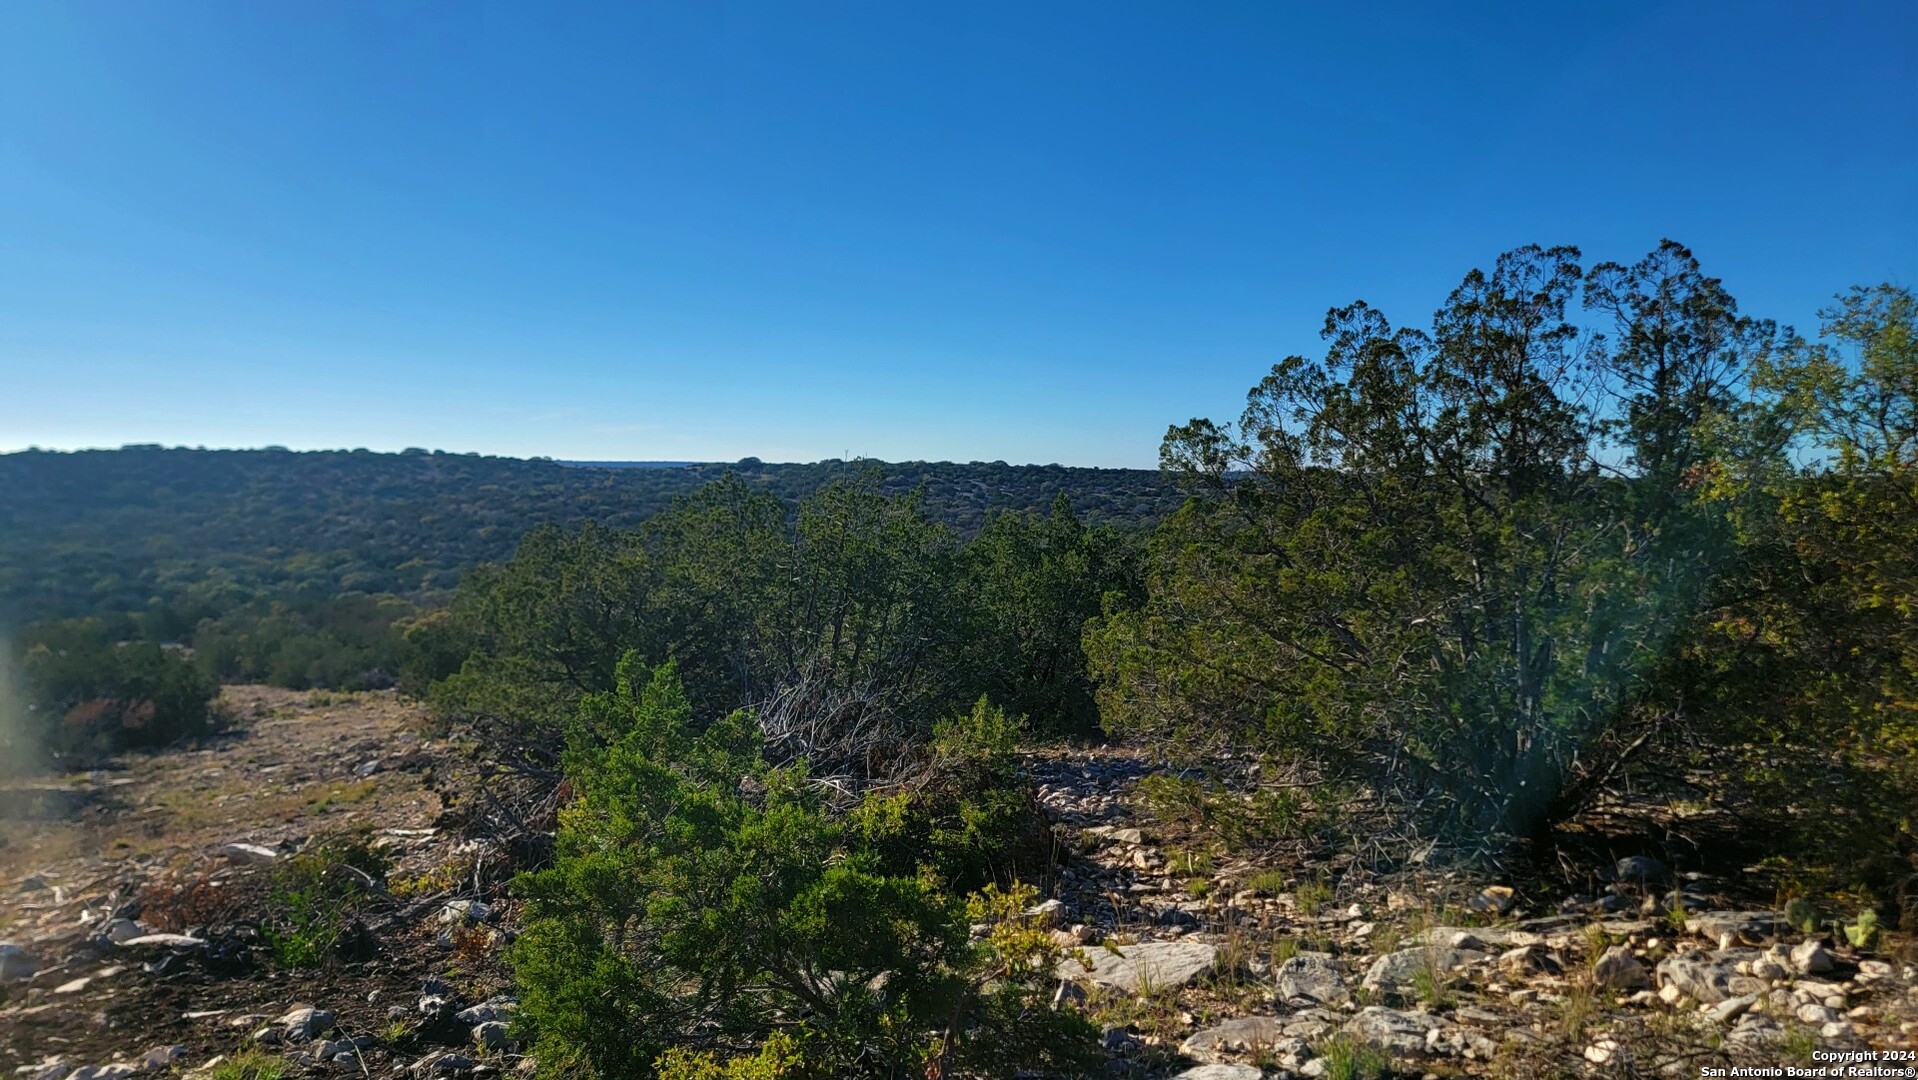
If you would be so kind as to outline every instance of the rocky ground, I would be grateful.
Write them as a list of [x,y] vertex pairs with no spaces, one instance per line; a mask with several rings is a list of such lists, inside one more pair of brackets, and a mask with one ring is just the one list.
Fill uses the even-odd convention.
[[[1674,872],[1646,853],[1591,866],[1581,895],[1542,884],[1438,873],[1381,875],[1366,852],[1225,844],[1207,819],[1183,819],[1140,798],[1141,782],[1161,771],[1140,754],[1111,749],[1034,753],[1027,765],[1061,842],[1046,901],[1035,910],[1067,950],[1057,993],[1101,1020],[1112,1076],[1230,1080],[1259,1077],[1702,1076],[1704,1068],[1809,1064],[1820,1051],[1891,1052],[1918,1047],[1918,971],[1896,937],[1871,952],[1793,930],[1731,880]],[[527,1069],[509,1041],[512,1002],[498,956],[517,914],[500,890],[511,863],[461,809],[475,782],[446,745],[421,736],[423,715],[391,694],[333,695],[237,686],[226,697],[235,727],[199,746],[128,758],[115,768],[0,791],[0,1067],[40,1080],[200,1072],[240,1054],[267,1055],[295,1073],[380,1076],[489,1075]],[[356,833],[382,854],[387,874],[354,894],[354,928],[310,968],[282,964],[262,928],[287,906],[286,868]]]
[[1653,856],[1634,854],[1591,868],[1592,892],[1536,895],[1457,874],[1376,875],[1356,856],[1313,861],[1220,861],[1206,829],[1144,810],[1138,782],[1153,771],[1141,757],[1120,750],[1043,755],[1030,763],[1043,805],[1077,857],[1062,865],[1048,916],[1059,941],[1077,952],[1060,966],[1065,988],[1106,1024],[1105,1039],[1119,1074],[1199,1080],[1295,1076],[1702,1076],[1709,1067],[1819,1065],[1845,1050],[1902,1070],[1918,1040],[1918,972],[1908,943],[1887,942],[1871,953],[1790,928],[1782,912],[1755,909],[1736,881],[1674,872]]
[[[188,1072],[260,1046],[293,1064],[326,1060],[330,1071],[381,1072],[475,1047],[473,1029],[500,1009],[469,1011],[504,987],[497,963],[498,935],[473,917],[494,913],[478,901],[501,877],[500,856],[451,827],[440,790],[458,784],[457,765],[444,746],[419,734],[424,714],[391,694],[301,693],[263,687],[230,687],[223,703],[232,727],[197,746],[124,758],[108,769],[0,788],[0,1065],[20,1076],[77,1080],[145,1072]],[[262,933],[263,916],[288,900],[274,888],[275,870],[331,838],[358,834],[389,864],[384,888],[370,883],[354,901],[355,929],[312,968],[279,965]]]

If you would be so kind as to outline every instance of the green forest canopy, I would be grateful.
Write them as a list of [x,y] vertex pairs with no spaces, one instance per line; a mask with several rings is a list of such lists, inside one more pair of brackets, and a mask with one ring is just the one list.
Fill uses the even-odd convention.
[[0,455],[0,624],[94,615],[112,616],[165,605],[181,608],[179,637],[201,618],[262,597],[328,597],[348,593],[387,594],[427,603],[444,598],[470,567],[508,558],[523,535],[542,524],[593,521],[612,528],[629,528],[728,471],[792,504],[834,478],[877,466],[886,491],[921,489],[927,514],[967,535],[977,532],[993,509],[1045,511],[1060,493],[1093,524],[1148,525],[1178,505],[1175,486],[1155,471],[989,463],[857,462],[701,464],[679,468],[593,468],[553,462],[411,450],[396,454],[363,451],[199,450],[137,447],[68,453],[32,451]]

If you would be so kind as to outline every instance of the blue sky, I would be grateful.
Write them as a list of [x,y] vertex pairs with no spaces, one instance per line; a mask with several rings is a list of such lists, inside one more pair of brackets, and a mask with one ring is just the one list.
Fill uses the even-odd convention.
[[1168,422],[1236,415],[1246,389],[1281,355],[1314,351],[1325,308],[1364,297],[1401,322],[1422,323],[1463,272],[1520,243],[1577,243],[1591,260],[1636,258],[1668,235],[1690,244],[1751,312],[1809,326],[1824,299],[1854,281],[1918,282],[1918,3],[1313,4],[742,4],[11,2],[0,7],[0,449],[122,445],[428,448],[593,459],[805,460],[842,456],[1150,466]]

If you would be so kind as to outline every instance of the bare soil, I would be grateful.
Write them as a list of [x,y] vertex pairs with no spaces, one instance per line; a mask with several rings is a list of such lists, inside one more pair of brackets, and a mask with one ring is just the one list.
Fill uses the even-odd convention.
[[[0,984],[0,1070],[60,1057],[73,1065],[138,1059],[154,1046],[183,1045],[185,1068],[248,1045],[255,1031],[299,1004],[335,1011],[343,1035],[385,1032],[380,1059],[415,1050],[431,1035],[388,1018],[396,1005],[410,1012],[426,977],[451,977],[461,996],[477,1000],[500,986],[496,934],[461,934],[458,951],[446,948],[437,914],[452,897],[475,897],[499,876],[485,873],[485,846],[459,836],[444,809],[460,764],[444,743],[425,736],[424,710],[392,693],[300,692],[261,686],[233,686],[222,697],[230,728],[198,743],[119,758],[102,769],[11,784],[0,798],[0,938],[30,952],[41,968],[30,980]],[[327,837],[364,833],[392,863],[383,889],[370,889],[355,913],[365,929],[315,968],[291,971],[271,961],[258,929],[274,921],[272,868]],[[143,932],[165,929],[227,944],[227,950],[115,945],[102,934],[115,917],[137,919]],[[234,842],[271,849],[278,859],[248,858],[221,850]]]

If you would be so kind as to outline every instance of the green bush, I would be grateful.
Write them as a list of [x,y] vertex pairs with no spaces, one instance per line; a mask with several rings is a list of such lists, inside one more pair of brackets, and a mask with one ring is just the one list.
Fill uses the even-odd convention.
[[90,619],[40,625],[34,629],[21,660],[27,715],[16,736],[35,740],[58,760],[77,761],[117,750],[160,747],[212,731],[216,717],[213,705],[219,687],[181,652],[150,641],[125,641],[100,620]]
[[870,794],[850,815],[850,825],[893,874],[932,874],[943,886],[965,891],[1042,872],[1052,856],[1051,834],[1026,791],[1014,757],[1020,727],[1018,721],[982,698],[970,713],[936,724],[919,784],[912,790],[889,795]]
[[[695,733],[691,707],[671,663],[650,674],[631,656],[621,667],[617,692],[587,698],[566,767],[578,799],[562,812],[555,866],[517,879],[516,889],[528,901],[527,926],[509,954],[523,993],[519,1017],[544,1075],[575,1077],[876,1077],[918,1075],[935,1059],[952,1068],[1066,1067],[1083,1060],[1091,1029],[1075,1014],[1045,1007],[1053,950],[1042,932],[1020,926],[1014,906],[1030,898],[1030,891],[988,892],[968,909],[941,887],[939,876],[870,841],[873,817],[912,821],[910,806],[869,809],[858,823],[835,819],[803,767],[768,765],[753,718],[738,712]],[[972,918],[999,926],[983,943],[968,940]],[[995,740],[989,725],[960,741]]]
[[384,855],[372,846],[366,833],[351,833],[319,839],[305,851],[274,867],[267,899],[271,917],[261,932],[278,965],[299,970],[321,966],[334,954],[355,908],[366,896],[366,881],[382,882],[390,866]]

